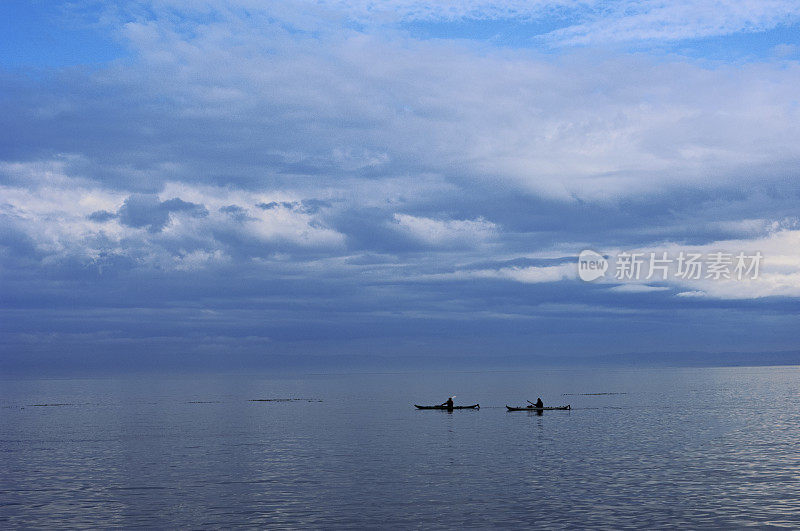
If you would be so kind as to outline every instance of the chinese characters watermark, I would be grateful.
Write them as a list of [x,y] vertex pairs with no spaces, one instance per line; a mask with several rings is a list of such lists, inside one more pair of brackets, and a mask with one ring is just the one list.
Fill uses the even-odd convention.
[[[693,280],[754,280],[758,278],[763,257],[760,251],[749,255],[744,252],[732,253],[719,251],[705,254],[701,253],[680,251],[677,255],[671,255],[666,251],[658,252],[620,252],[614,257],[613,278],[619,281],[634,280],[660,280],[665,281],[670,279]],[[588,282],[603,277],[610,268],[609,259],[594,251],[585,250],[580,253],[578,260],[578,272],[581,279]]]

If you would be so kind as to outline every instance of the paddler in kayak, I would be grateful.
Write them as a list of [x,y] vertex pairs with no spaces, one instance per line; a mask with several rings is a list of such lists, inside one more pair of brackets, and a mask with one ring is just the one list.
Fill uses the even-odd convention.
[[455,398],[455,394],[454,396],[449,397],[447,401],[440,405],[447,408],[448,409],[453,409],[454,405],[453,398]]
[[543,403],[541,398],[539,396],[536,403],[532,403],[529,401],[530,406],[529,404],[528,408],[535,408],[540,409],[544,407]]

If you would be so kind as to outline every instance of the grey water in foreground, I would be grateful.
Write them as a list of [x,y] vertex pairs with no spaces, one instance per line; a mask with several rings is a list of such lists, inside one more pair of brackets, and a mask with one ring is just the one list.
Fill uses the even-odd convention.
[[[268,376],[136,377],[109,379],[0,381],[0,527],[220,527],[231,526],[355,528],[436,527],[722,527],[800,524],[800,373],[796,366],[755,368],[554,370],[507,373],[364,374],[272,378]],[[547,405],[572,404],[572,411],[506,412],[505,405],[520,405],[541,395]],[[481,403],[480,411],[419,411],[412,405],[440,403],[454,393],[458,404]]]

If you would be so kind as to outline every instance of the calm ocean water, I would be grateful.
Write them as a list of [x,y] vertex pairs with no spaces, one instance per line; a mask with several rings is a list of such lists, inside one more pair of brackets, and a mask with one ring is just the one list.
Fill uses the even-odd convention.
[[[738,527],[748,525],[800,525],[800,369],[795,367],[755,368],[537,371],[533,372],[334,375],[274,378],[259,375],[182,377],[0,381],[0,527],[319,527],[332,528],[481,527]],[[481,403],[480,411],[416,411],[412,403],[440,403],[454,393],[459,404]],[[572,404],[573,411],[505,412],[504,404],[516,405],[541,396],[547,405]],[[249,400],[288,398],[302,400],[255,402]]]

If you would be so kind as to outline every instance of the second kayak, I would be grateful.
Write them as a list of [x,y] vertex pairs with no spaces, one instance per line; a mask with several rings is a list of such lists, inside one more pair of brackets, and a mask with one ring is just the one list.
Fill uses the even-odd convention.
[[508,411],[535,411],[558,410],[571,410],[571,405],[552,407],[543,407],[539,408],[531,406],[523,407],[513,407],[506,405]]
[[427,406],[414,405],[418,409],[423,409],[428,410],[432,409],[436,410],[465,409],[480,409],[479,403],[477,404],[466,406],[457,406],[449,407],[441,405]]

